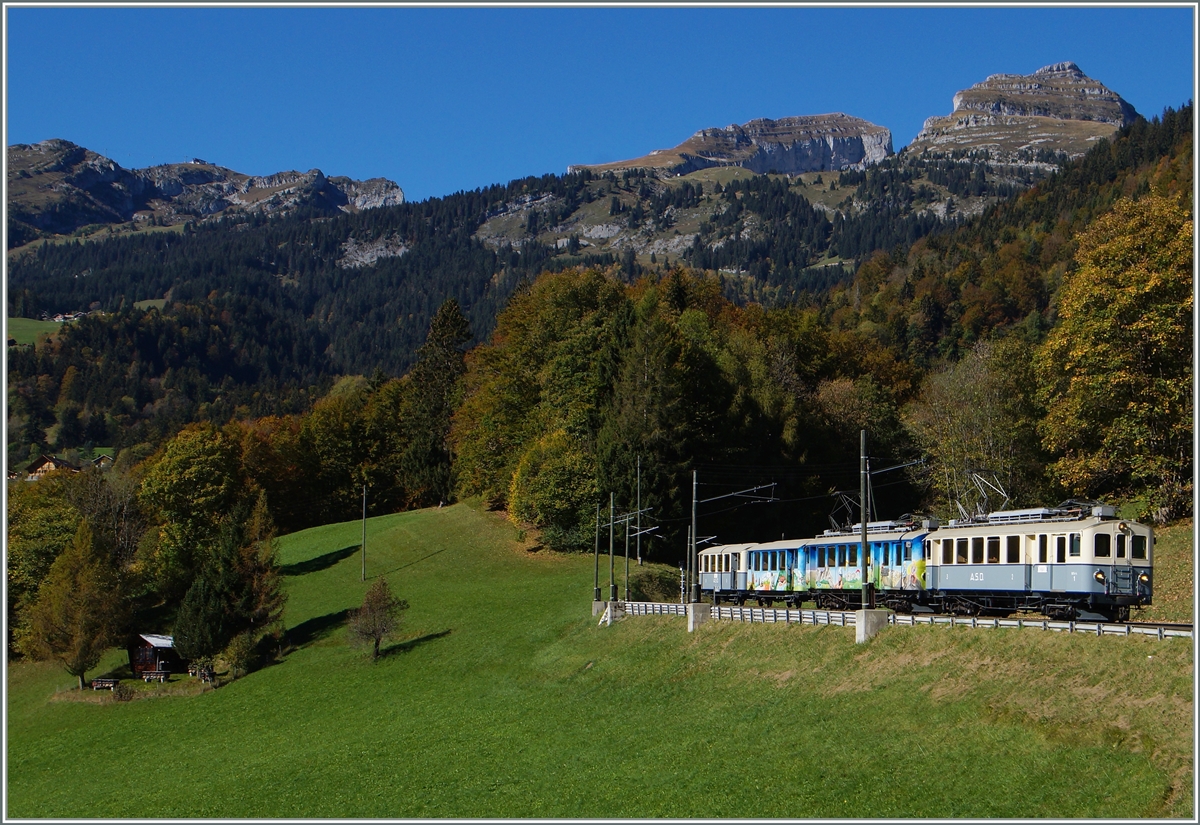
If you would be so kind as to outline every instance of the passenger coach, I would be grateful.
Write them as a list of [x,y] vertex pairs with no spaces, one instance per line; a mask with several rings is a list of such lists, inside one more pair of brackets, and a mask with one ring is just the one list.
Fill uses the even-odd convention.
[[[868,523],[871,581],[877,605],[903,612],[944,612],[965,615],[1006,615],[1018,611],[1037,612],[1053,618],[1128,620],[1131,608],[1152,603],[1153,531],[1146,525],[1116,518],[1112,507],[1069,502],[1057,508],[999,511],[977,520],[952,522],[941,528],[936,521],[897,521]],[[792,607],[808,600],[827,610],[860,608],[862,591],[861,536],[858,526],[845,532],[831,531],[811,539],[710,547],[698,553],[701,588],[718,604],[723,601],[742,604],[749,598],[765,605],[780,601]]]

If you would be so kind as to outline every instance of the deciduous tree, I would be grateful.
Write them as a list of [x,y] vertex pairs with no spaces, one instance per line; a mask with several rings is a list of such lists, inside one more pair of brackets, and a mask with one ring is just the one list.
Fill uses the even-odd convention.
[[1087,496],[1147,492],[1146,514],[1160,521],[1185,515],[1191,508],[1192,466],[1193,222],[1176,201],[1151,194],[1136,201],[1125,199],[1078,238],[1078,268],[1066,278],[1059,294],[1058,322],[1035,359],[1038,393],[1048,412],[1042,426],[1045,447],[1059,457],[1051,467],[1056,478],[1073,493]]
[[33,657],[54,659],[79,680],[79,688],[83,689],[85,672],[94,667],[124,627],[125,615],[117,580],[109,560],[93,546],[92,530],[85,520],[80,522],[71,545],[54,561],[22,628],[19,637],[22,650]]
[[399,625],[401,611],[408,609],[407,601],[396,597],[392,594],[385,579],[381,577],[374,581],[365,596],[362,606],[351,615],[348,626],[351,639],[359,644],[371,644],[373,652],[372,659],[378,659],[381,642],[395,632]]

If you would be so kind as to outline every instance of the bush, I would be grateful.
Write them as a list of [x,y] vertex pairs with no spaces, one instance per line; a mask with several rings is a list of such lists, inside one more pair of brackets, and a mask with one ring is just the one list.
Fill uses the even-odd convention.
[[677,602],[680,596],[680,576],[678,568],[659,564],[646,564],[630,570],[630,599],[634,601]]

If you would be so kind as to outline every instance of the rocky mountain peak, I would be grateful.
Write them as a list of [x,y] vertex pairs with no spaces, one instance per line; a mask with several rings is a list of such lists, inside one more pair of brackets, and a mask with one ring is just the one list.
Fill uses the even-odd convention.
[[1109,136],[1138,117],[1134,108],[1119,95],[1085,74],[1076,63],[1065,61],[1045,66],[1029,75],[1011,74],[994,74],[953,96],[951,115],[927,118],[921,132],[905,151],[945,154],[961,151],[986,151],[997,160],[1028,160],[1030,155],[1048,149],[1073,157],[1083,154],[1097,140]]
[[1067,120],[1083,120],[1114,124],[1118,127],[1129,123],[1138,116],[1133,107],[1101,83],[1086,76],[1074,62],[1062,62],[1043,67],[1030,75],[1000,74],[991,75],[986,80],[956,94],[953,99],[954,112],[965,110],[983,111],[1006,115],[1041,116]]

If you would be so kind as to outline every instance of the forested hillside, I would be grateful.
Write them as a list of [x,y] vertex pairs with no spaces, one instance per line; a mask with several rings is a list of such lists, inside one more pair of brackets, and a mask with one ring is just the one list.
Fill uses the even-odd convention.
[[[769,254],[772,268],[804,263],[803,245],[827,243],[822,213],[774,178],[732,179],[715,189],[680,188],[671,203],[640,179],[546,178],[425,203],[326,220],[245,220],[106,243],[44,245],[15,264],[10,298],[28,308],[52,295],[125,306],[70,324],[53,340],[9,348],[9,466],[42,451],[104,442],[119,448],[116,467],[9,485],[9,628],[26,651],[71,586],[105,595],[105,616],[154,615],[221,630],[203,646],[267,643],[280,606],[270,535],[361,513],[379,514],[478,494],[556,550],[591,549],[599,506],[634,507],[638,488],[658,533],[644,544],[646,556],[676,562],[690,521],[693,470],[701,501],[770,482],[775,503],[729,497],[700,506],[699,535],[746,541],[807,534],[855,517],[838,491],[857,492],[859,430],[868,429],[873,470],[920,462],[876,476],[872,501],[877,517],[1003,505],[998,496],[981,502],[971,477],[982,473],[1018,506],[1046,505],[1068,498],[1104,498],[1129,516],[1161,523],[1189,515],[1192,501],[1192,111],[1190,105],[1149,122],[1139,120],[1050,178],[972,219],[868,257],[849,279],[796,301],[770,305],[731,298],[731,281],[708,269],[581,256],[538,241],[495,249],[470,229],[532,191],[554,190],[545,209],[599,208],[617,218],[639,186],[663,211],[638,218],[650,222],[710,199],[735,221],[706,229],[714,235],[769,216],[774,241],[738,254]],[[394,241],[372,265],[341,266],[347,229]],[[134,309],[138,277],[172,296],[164,309]]]

